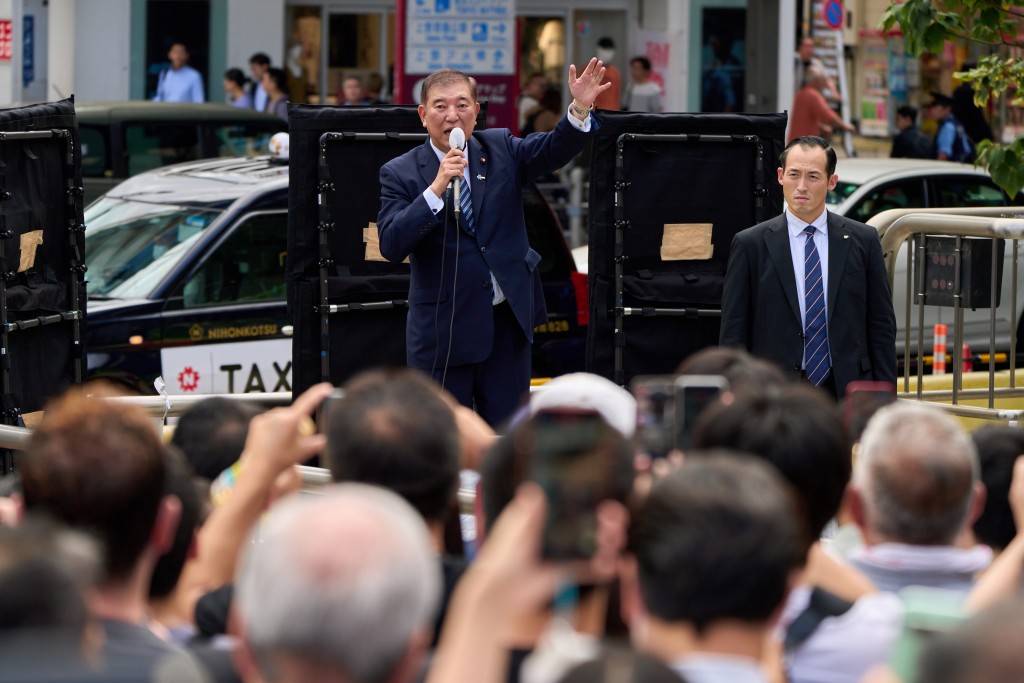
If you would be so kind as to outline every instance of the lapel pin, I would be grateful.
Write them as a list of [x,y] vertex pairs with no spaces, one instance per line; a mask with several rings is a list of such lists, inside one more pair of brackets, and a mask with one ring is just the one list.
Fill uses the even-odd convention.
[[481,175],[482,174],[477,174],[476,177],[476,179],[482,181],[486,180],[485,176]]
[[848,234],[844,234],[843,237],[845,239],[849,239],[849,235]]
[[486,159],[485,157],[481,157],[480,159],[480,163],[486,163]]

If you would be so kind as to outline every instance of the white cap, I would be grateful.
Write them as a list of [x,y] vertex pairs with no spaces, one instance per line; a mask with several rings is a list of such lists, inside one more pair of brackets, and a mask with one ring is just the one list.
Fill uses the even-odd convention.
[[636,430],[637,410],[636,400],[628,391],[603,377],[588,373],[574,373],[558,377],[533,391],[530,398],[529,409],[531,416],[546,410],[560,410],[591,411],[597,413],[611,426],[628,438],[632,438]]
[[272,156],[279,159],[285,160],[289,160],[290,142],[290,137],[288,132],[278,132],[272,136],[269,142],[269,150]]

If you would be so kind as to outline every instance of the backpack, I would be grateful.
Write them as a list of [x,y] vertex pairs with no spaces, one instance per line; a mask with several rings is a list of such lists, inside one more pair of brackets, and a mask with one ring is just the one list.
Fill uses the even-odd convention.
[[973,142],[966,132],[962,124],[957,120],[951,116],[950,118],[953,124],[955,133],[950,160],[965,163],[973,163],[976,158],[976,150]]

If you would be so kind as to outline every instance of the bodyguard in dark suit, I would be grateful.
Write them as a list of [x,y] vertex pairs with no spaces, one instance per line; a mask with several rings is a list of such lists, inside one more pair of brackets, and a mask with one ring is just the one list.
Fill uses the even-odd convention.
[[836,154],[822,137],[806,136],[793,140],[781,154],[778,176],[788,206],[784,214],[738,233],[733,241],[725,281],[722,306],[721,345],[744,347],[755,355],[774,362],[794,378],[802,377],[842,398],[849,383],[858,380],[896,381],[895,317],[877,232],[867,225],[828,213],[825,208],[826,193],[837,185]]
[[[434,72],[423,82],[419,115],[430,136],[428,142],[383,166],[380,173],[382,191],[378,227],[382,255],[393,263],[410,257],[411,277],[407,331],[407,364],[431,374],[463,404],[473,407],[493,426],[510,416],[529,387],[532,329],[547,320],[538,269],[540,255],[528,246],[521,196],[522,185],[567,163],[584,147],[593,124],[590,114],[596,94],[610,86],[601,86],[605,71],[602,63],[593,58],[578,78],[574,64],[569,69],[569,87],[574,100],[554,131],[517,138],[507,129],[473,132],[478,110],[475,81],[462,72],[446,69]],[[462,128],[468,141],[465,152],[450,145],[449,136],[454,128]],[[455,212],[456,200],[451,184],[454,178],[461,178],[461,216]]]

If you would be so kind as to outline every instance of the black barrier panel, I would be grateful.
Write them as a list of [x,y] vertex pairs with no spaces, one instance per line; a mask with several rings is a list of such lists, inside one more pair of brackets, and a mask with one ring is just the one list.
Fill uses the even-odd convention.
[[[293,324],[293,392],[297,394],[325,378],[338,386],[358,371],[378,365],[405,365],[405,327],[410,265],[386,262],[374,253],[375,223],[380,206],[379,168],[390,160],[426,142],[427,136],[414,106],[346,107],[290,105],[289,218],[288,241],[288,301]],[[477,126],[482,129],[485,110],[482,106]]]
[[82,223],[81,156],[73,99],[0,111],[0,343],[1,347],[0,382],[4,412],[2,422],[16,424],[18,413],[37,411],[48,398],[63,391],[71,382],[81,382],[84,369],[84,335],[85,287],[83,279],[84,230]]
[[723,281],[731,242],[736,233],[782,211],[782,194],[776,178],[777,158],[783,148],[786,115],[655,114],[602,112],[591,158],[589,259],[591,322],[588,332],[587,369],[624,384],[636,375],[671,373],[687,355],[717,342]]

